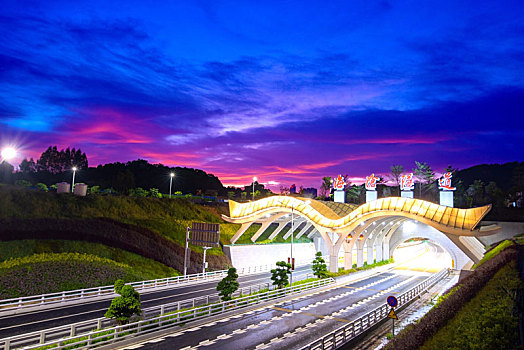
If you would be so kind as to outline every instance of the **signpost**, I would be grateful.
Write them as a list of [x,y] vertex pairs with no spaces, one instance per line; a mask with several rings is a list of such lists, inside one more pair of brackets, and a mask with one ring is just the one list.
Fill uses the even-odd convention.
[[387,298],[387,302],[391,309],[387,316],[389,318],[391,318],[393,323],[392,328],[392,334],[394,337],[394,324],[395,320],[398,320],[398,318],[394,310],[394,308],[398,305],[398,301],[396,297],[392,296],[388,296]]
[[189,265],[189,259],[190,255],[189,242],[194,245],[198,246],[202,246],[204,250],[203,257],[203,273],[205,273],[206,265],[206,253],[207,249],[211,249],[213,247],[218,247],[219,245],[220,225],[211,223],[201,223],[193,222],[191,228],[187,227],[186,230],[186,243],[185,247],[184,268],[184,277],[187,273],[187,268]]

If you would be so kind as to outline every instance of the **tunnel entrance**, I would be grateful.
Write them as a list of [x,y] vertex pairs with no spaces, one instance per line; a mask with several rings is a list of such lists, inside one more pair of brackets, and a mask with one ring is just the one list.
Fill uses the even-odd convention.
[[454,261],[451,255],[446,249],[436,242],[427,238],[421,237],[415,237],[407,240],[398,245],[393,252],[393,257],[396,263],[400,263],[399,268],[428,272],[437,272],[445,268],[453,268]]

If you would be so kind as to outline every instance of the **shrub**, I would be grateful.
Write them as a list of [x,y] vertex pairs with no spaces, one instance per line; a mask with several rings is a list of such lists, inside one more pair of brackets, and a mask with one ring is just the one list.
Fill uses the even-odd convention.
[[16,180],[15,183],[15,185],[25,187],[31,187],[32,185],[32,183],[26,180]]
[[162,198],[162,195],[157,188],[150,188],[149,192],[150,196],[150,197],[155,198]]
[[48,188],[45,184],[41,183],[37,183],[36,186],[36,188],[45,192],[48,192],[49,191]]
[[138,188],[132,189],[129,191],[129,195],[131,196],[138,197],[147,197],[149,193],[148,191],[143,189],[144,188],[139,187]]
[[219,293],[220,296],[223,301],[232,300],[232,294],[237,290],[239,286],[238,280],[238,275],[236,272],[236,268],[232,267],[228,269],[228,273],[217,285],[216,289]]
[[273,281],[273,285],[276,285],[280,289],[289,283],[289,280],[288,275],[290,275],[292,266],[284,261],[280,261],[276,263],[277,267],[276,269],[272,269],[271,272],[272,273],[271,280]]
[[104,317],[115,319],[119,325],[128,323],[130,319],[133,315],[141,315],[140,302],[140,295],[131,285],[121,285],[123,281],[118,279],[115,283],[115,290],[120,296],[115,298],[112,300],[108,310],[105,314]]
[[319,278],[325,278],[328,276],[328,272],[326,264],[323,258],[322,259],[322,255],[321,251],[316,253],[316,258],[313,260],[312,267],[313,274]]

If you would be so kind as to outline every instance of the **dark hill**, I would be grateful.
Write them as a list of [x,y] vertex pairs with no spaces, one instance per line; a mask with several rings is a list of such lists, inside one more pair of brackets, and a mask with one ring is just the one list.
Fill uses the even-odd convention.
[[454,175],[455,181],[462,180],[465,188],[467,188],[476,180],[481,180],[486,184],[492,181],[496,182],[498,187],[499,187],[504,191],[508,191],[513,185],[513,175],[516,168],[520,166],[524,166],[524,162],[509,162],[511,163],[497,164],[484,164],[457,171]]

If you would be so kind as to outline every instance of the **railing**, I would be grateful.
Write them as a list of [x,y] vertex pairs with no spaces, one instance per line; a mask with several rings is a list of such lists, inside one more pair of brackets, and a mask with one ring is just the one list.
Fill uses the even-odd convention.
[[[301,349],[304,350],[327,350],[336,349],[358,336],[376,324],[384,320],[391,309],[390,305],[385,304],[347,324],[314,341]],[[427,279],[411,289],[397,297],[398,301],[398,307],[406,304],[428,289],[447,275],[449,270],[445,269]]]
[[[113,284],[108,286],[104,286],[45,294],[23,297],[0,300],[0,312],[9,310],[20,309],[30,307],[37,307],[50,304],[60,303],[92,298],[99,297],[111,297],[115,296]],[[182,276],[178,276],[166,278],[128,283],[138,291],[142,291],[156,288],[172,286],[180,284],[201,281],[205,281],[216,278],[222,278],[227,275],[227,270],[221,270]],[[269,271],[275,267],[275,265],[267,265],[248,267],[237,269],[237,273],[243,275]],[[307,261],[305,260],[296,266],[302,266],[310,264],[312,260]]]
[[20,335],[6,338],[0,340],[0,349],[8,350],[16,348],[33,349],[52,347],[58,349],[83,347],[81,348],[91,348],[101,346],[121,340],[189,322],[267,301],[277,299],[288,295],[335,284],[334,279],[323,279],[296,286],[279,289],[275,289],[238,298],[233,300],[206,305],[185,310],[169,311],[168,305],[174,308],[177,303],[167,304],[157,307],[162,313],[158,316],[150,317],[146,319],[121,326],[114,326],[114,321],[106,318],[102,318]]

